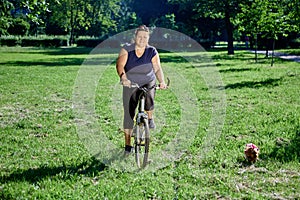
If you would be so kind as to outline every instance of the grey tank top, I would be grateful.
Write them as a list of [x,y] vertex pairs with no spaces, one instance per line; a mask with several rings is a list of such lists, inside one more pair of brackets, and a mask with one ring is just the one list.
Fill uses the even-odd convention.
[[154,56],[158,53],[155,47],[148,45],[145,50],[144,54],[140,57],[137,57],[135,50],[135,44],[129,44],[131,45],[126,45],[123,47],[128,53],[128,58],[126,63],[125,68],[126,75],[129,80],[142,86],[147,84],[154,80],[155,80],[155,74],[153,68],[152,62],[151,61]]

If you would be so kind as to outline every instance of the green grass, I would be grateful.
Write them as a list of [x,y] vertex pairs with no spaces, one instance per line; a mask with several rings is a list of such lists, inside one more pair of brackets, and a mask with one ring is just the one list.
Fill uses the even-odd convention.
[[[43,49],[36,48],[0,47],[0,90],[0,199],[96,199],[145,199],[300,199],[300,164],[300,101],[299,97],[300,73],[300,63],[276,59],[274,67],[270,67],[270,61],[259,55],[258,63],[254,63],[254,54],[244,51],[236,51],[234,56],[228,56],[226,51],[214,51],[206,53],[211,59],[199,64],[188,62],[180,56],[199,58],[203,57],[203,53],[185,53],[179,54],[161,53],[162,64],[166,69],[166,76],[171,77],[171,88],[167,91],[158,91],[156,96],[157,108],[156,114],[159,131],[153,132],[151,151],[158,154],[182,127],[178,126],[185,113],[179,95],[181,81],[185,79],[191,91],[191,101],[197,109],[199,121],[193,132],[194,137],[189,147],[179,159],[161,169],[139,173],[117,170],[109,165],[105,165],[95,158],[79,138],[76,127],[76,116],[73,109],[72,96],[78,71],[92,49],[75,48]],[[119,130],[121,122],[121,104],[116,108],[112,109],[119,96],[115,93],[120,90],[113,62],[99,78],[95,99],[95,116],[99,122],[99,128],[117,148],[122,149],[123,143],[123,135]],[[211,151],[205,152],[202,148],[212,115],[212,107],[214,100],[200,72],[207,67],[216,66],[224,85],[218,89],[226,94],[226,116],[222,132]],[[253,165],[245,161],[243,154],[245,143],[256,143],[260,148],[260,160]],[[117,53],[116,54],[94,55],[95,59],[108,59],[115,60]],[[135,163],[130,161],[129,166]]]
[[287,53],[288,54],[295,55],[299,56],[300,54],[300,49],[286,49],[284,50],[280,50],[280,52]]

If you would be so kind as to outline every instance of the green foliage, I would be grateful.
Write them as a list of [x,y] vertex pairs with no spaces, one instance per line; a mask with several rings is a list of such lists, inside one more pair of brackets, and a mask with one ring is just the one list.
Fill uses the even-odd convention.
[[176,21],[175,17],[176,18],[174,13],[170,14],[166,14],[166,15],[156,19],[151,23],[151,26],[162,27],[167,28],[173,30],[177,30],[178,28],[177,24],[176,26]]
[[126,2],[121,2],[120,6],[121,6],[118,12],[117,19],[116,17],[117,23],[116,31],[119,32],[125,31],[129,29],[133,29],[142,24],[143,24],[141,18],[138,17],[136,11],[135,13],[130,5],[130,2]]
[[0,40],[0,45],[3,46],[13,46],[20,45],[24,47],[32,46],[37,47],[53,47],[68,46],[68,39],[65,37],[53,37],[49,36],[41,37],[43,36],[35,37],[14,37],[9,36],[5,37],[1,37]]
[[0,39],[0,46],[13,46],[20,45],[21,42],[19,37],[17,36],[2,36]]
[[30,24],[22,18],[16,18],[14,19],[13,19],[11,24],[8,29],[7,32],[12,35],[18,35],[23,36],[27,35],[28,32],[30,27]]
[[13,9],[13,4],[10,2],[6,0],[2,0],[0,3],[0,36],[4,35],[8,35],[7,29],[8,29],[11,23],[12,18],[10,14],[10,10]]
[[21,46],[26,47],[30,46],[41,47],[56,47],[67,46],[68,42],[68,41],[65,37],[65,39],[56,38],[46,39],[40,39],[33,38],[29,39],[22,39],[21,44]]
[[[49,9],[51,10],[52,14],[49,18],[49,23],[53,26],[59,27],[65,31],[69,34],[71,43],[74,43],[76,37],[83,35],[86,35],[96,37],[101,37],[108,36],[126,28],[135,26],[138,20],[135,14],[130,11],[126,4],[119,0],[111,0],[99,1],[91,0],[87,1],[81,0],[63,0],[58,3],[50,5]],[[51,34],[51,30],[48,30],[49,32]]]
[[[119,0],[109,0],[101,1],[91,0],[87,1],[81,0],[61,0],[39,1],[35,0],[25,1],[11,2],[5,0],[0,3],[1,9],[0,31],[1,35],[10,34],[6,30],[10,27],[13,29],[12,25],[15,17],[19,18],[23,18],[32,25],[32,29],[35,29],[46,26],[47,34],[54,35],[68,34],[70,38],[69,38],[71,45],[75,40],[75,38],[81,35],[86,35],[98,37],[108,36],[117,32],[135,27],[141,23],[135,13],[131,11],[126,2]],[[51,30],[55,27],[54,31]]]
[[273,39],[277,40],[279,36],[287,36],[288,33],[296,31],[297,27],[293,24],[292,20],[293,18],[291,14],[289,9],[285,6],[289,0],[284,1],[280,0],[264,1],[256,0],[250,1],[250,0],[246,3],[241,5],[243,11],[238,15],[239,21],[239,29],[244,32],[248,34],[255,34],[262,33],[264,37]]
[[289,42],[289,46],[292,48],[297,49],[295,48],[300,48],[300,38],[296,38],[298,39],[295,39]]
[[[245,34],[250,34],[263,33],[265,37],[274,38],[281,38],[282,35],[294,38],[300,29],[299,0],[285,0],[281,1],[277,0],[266,1],[250,0],[225,0],[221,1],[215,0],[186,0],[182,1],[176,0],[157,0],[153,1],[141,0],[105,0],[101,1],[95,0],[44,0],[40,1],[36,0],[24,0],[16,1],[2,0],[0,3],[0,35],[21,34],[26,34],[27,24],[25,27],[25,22],[17,23],[24,28],[20,29],[12,28],[17,18],[21,18],[31,25],[29,33],[31,35],[45,34],[52,35],[68,35],[70,45],[74,44],[76,40],[79,36],[89,36],[97,38],[107,37],[126,30],[134,28],[143,23],[148,25],[167,28],[179,31],[188,35],[197,41],[204,40],[228,40],[229,49],[233,54],[233,40]],[[46,30],[42,33],[38,30]],[[228,31],[224,35],[224,30]]]
[[[76,42],[77,46],[82,47],[93,47],[93,48],[95,47],[104,41],[107,38],[93,38],[81,37],[77,39],[76,38]],[[109,42],[109,44],[107,44],[107,48],[120,48],[120,41],[110,39]]]

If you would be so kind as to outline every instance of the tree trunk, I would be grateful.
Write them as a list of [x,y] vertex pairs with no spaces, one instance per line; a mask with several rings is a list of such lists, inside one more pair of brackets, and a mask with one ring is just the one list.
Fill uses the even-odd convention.
[[227,48],[228,52],[228,55],[232,55],[234,54],[233,37],[233,26],[230,20],[230,16],[229,9],[226,9],[225,14],[225,21],[228,38],[228,42],[227,40],[228,44]]
[[272,55],[271,68],[273,66],[274,62],[274,55],[275,43],[275,39],[273,39],[273,44],[272,51]]
[[73,9],[73,5],[70,4],[70,31],[69,29],[70,33],[69,31],[70,36],[69,41],[69,45],[72,46],[74,42],[74,28],[73,30],[74,22],[74,18]]
[[258,44],[258,34],[256,34],[255,43],[255,62],[257,63],[258,58],[257,54]]

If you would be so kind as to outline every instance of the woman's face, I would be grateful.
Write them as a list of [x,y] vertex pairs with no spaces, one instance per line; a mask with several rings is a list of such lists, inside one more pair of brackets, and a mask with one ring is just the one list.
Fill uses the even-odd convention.
[[149,38],[149,32],[143,31],[138,31],[136,34],[135,38],[135,42],[136,46],[140,47],[141,48],[147,47],[145,46],[148,44]]

